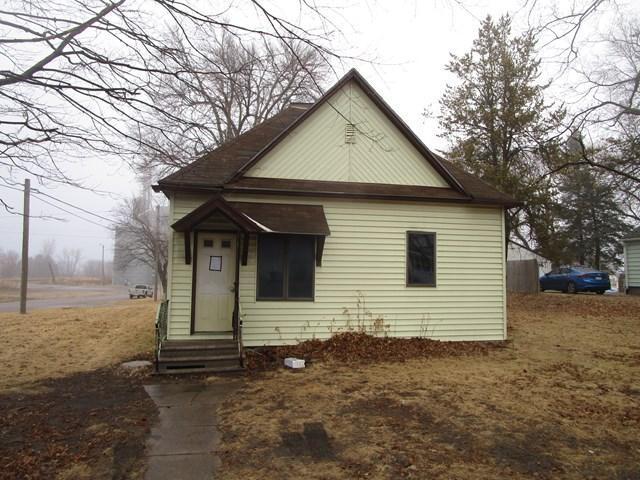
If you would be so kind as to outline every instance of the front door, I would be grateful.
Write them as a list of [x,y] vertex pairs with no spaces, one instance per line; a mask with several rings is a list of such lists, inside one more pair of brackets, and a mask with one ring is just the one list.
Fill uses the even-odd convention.
[[236,268],[236,235],[231,233],[209,233],[199,232],[197,236],[197,250],[194,328],[194,333],[205,333],[228,332],[232,331],[232,320],[234,305]]

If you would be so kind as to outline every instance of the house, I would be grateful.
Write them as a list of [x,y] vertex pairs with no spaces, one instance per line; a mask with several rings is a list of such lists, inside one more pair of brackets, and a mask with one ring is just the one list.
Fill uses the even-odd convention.
[[539,277],[552,270],[552,261],[540,255],[527,247],[509,241],[507,255],[507,261],[536,260],[538,267],[538,277]]
[[[159,315],[160,370],[235,367],[243,347],[290,344],[313,338],[325,339],[338,332],[353,328],[399,337],[425,336],[443,340],[503,340],[507,336],[506,320],[504,210],[518,202],[431,152],[355,69],[350,71],[313,104],[293,104],[263,123],[158,182],[153,188],[169,197],[171,225],[167,314]],[[201,360],[190,361],[185,352]]]
[[624,248],[625,279],[626,293],[636,295],[640,295],[640,229],[637,229],[622,240]]

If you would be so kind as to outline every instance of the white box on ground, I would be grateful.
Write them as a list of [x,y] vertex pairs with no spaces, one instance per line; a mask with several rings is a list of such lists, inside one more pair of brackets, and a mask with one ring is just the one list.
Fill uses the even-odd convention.
[[289,358],[285,358],[284,363],[286,367],[292,368],[294,369],[305,368],[305,360],[303,359],[299,359],[291,357]]

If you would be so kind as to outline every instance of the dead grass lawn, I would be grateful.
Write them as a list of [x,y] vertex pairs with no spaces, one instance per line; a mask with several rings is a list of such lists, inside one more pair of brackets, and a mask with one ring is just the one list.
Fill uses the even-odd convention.
[[132,357],[151,352],[153,348],[155,305],[151,299],[132,302],[123,302],[106,307],[71,308],[39,310],[23,315],[15,313],[0,313],[0,324],[2,344],[0,351],[0,390],[23,388],[29,384],[41,380],[59,378],[75,373],[91,371]]
[[[222,407],[221,415],[223,436],[220,478],[249,480],[291,478],[332,479],[366,478],[493,479],[498,478],[639,479],[640,471],[640,297],[545,294],[533,296],[513,296],[509,303],[509,347],[478,356],[410,360],[405,362],[347,366],[320,362],[301,372],[278,370],[250,379],[245,387]],[[312,444],[305,447],[304,424],[320,422],[328,433],[332,454],[329,458],[316,458]],[[291,449],[291,438],[297,439],[304,445]]]

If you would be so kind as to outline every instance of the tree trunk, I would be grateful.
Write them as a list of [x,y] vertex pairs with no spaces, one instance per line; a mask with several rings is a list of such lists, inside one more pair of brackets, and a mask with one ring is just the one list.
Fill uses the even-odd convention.
[[50,273],[51,280],[52,284],[56,284],[56,279],[54,271],[54,268],[51,260],[48,260],[47,262]]

